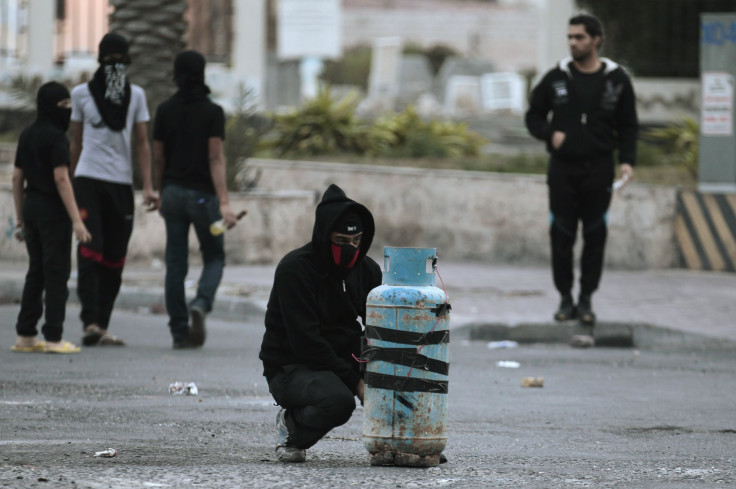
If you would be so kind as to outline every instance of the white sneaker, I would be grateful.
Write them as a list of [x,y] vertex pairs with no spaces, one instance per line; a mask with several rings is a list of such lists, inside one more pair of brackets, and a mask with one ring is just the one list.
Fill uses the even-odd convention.
[[279,461],[287,463],[301,463],[306,461],[306,450],[287,446],[288,440],[288,429],[286,425],[285,418],[286,411],[284,409],[280,409],[276,416],[277,436],[276,454]]
[[286,463],[302,463],[306,461],[306,449],[299,449],[294,447],[278,446],[276,449],[276,454],[279,461]]

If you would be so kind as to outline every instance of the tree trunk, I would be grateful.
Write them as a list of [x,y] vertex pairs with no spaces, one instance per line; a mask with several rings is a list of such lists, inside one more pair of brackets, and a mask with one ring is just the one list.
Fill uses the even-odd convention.
[[126,37],[130,44],[130,55],[132,62],[128,70],[129,80],[143,88],[146,92],[149,109],[153,118],[157,106],[175,91],[173,80],[173,62],[176,55],[185,48],[185,37],[187,25],[184,15],[188,5],[186,0],[110,0],[114,10],[110,17],[110,31],[115,31]]
[[[188,4],[186,0],[109,0],[114,9],[110,17],[110,30],[122,35],[129,41],[131,64],[127,71],[129,81],[142,87],[146,93],[149,111],[153,122],[157,106],[175,92],[176,87],[173,81],[173,63],[176,55],[186,48],[185,38],[187,23],[184,17]],[[141,181],[136,152],[134,151],[133,173],[135,187],[140,188]],[[149,141],[153,124],[149,124]]]

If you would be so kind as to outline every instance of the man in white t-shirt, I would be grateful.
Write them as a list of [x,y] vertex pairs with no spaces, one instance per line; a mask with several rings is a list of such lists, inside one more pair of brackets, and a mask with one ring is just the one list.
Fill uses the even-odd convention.
[[99,43],[99,58],[100,66],[89,83],[78,85],[72,91],[72,139],[70,147],[71,168],[74,173],[74,191],[81,215],[93,238],[91,242],[78,244],[78,294],[82,307],[80,316],[84,329],[82,341],[84,346],[105,345],[125,345],[122,340],[108,332],[110,317],[120,287],[129,238],[132,232],[134,209],[131,134],[135,132],[137,158],[140,166],[143,188],[144,203],[151,210],[158,209],[158,198],[152,188],[150,150],[147,132],[147,123],[150,119],[144,89],[127,81],[125,71],[129,63],[127,39],[117,33],[107,33]]

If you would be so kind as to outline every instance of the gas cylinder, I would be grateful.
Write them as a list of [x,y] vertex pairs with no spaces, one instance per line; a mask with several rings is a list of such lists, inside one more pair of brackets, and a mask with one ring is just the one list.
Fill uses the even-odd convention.
[[437,256],[436,249],[384,247],[384,261],[383,284],[370,292],[367,298],[366,332],[361,357],[363,362],[365,388],[363,418],[363,442],[371,457],[371,465],[436,466],[447,441],[447,404],[449,361],[449,305],[446,292],[435,286]]

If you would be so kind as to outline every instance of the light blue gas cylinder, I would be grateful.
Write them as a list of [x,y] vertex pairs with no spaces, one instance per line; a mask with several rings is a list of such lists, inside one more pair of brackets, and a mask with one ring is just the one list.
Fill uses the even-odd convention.
[[364,399],[363,434],[364,445],[371,455],[371,465],[436,466],[447,441],[447,405],[449,358],[449,305],[446,292],[434,286],[437,258],[436,249],[384,247],[384,259],[383,284],[370,292],[367,298],[366,339],[362,354],[365,370],[364,379],[366,387]]

